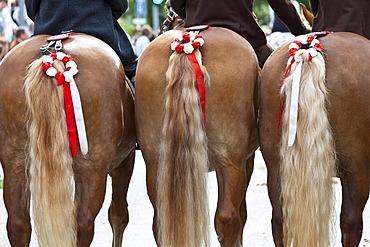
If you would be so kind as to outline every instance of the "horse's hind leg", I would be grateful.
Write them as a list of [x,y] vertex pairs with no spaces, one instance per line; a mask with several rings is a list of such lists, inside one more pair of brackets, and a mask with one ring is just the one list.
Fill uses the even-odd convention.
[[[247,190],[252,174],[254,168],[254,164],[255,154],[253,154],[247,161],[246,171],[247,179],[247,183],[246,190]],[[242,221],[243,228],[245,226],[247,219],[247,211],[246,198],[244,197],[239,211]],[[240,240],[242,244],[243,241],[243,236],[241,233]]]
[[[106,167],[98,164],[102,164],[106,163],[101,161],[99,162],[94,162],[77,167],[75,172],[76,190],[75,198],[77,209],[77,231],[78,247],[88,247],[92,243],[94,232],[94,221],[102,206],[104,199],[106,187],[107,174],[105,169],[101,169],[98,167]],[[92,167],[94,163],[94,167]]]
[[11,246],[28,246],[30,241],[31,235],[31,227],[29,210],[30,196],[30,192],[27,185],[26,173],[24,169],[6,169],[4,164],[4,184],[3,195],[4,201],[8,214],[7,226],[8,238]]
[[123,233],[128,224],[129,218],[128,212],[127,193],[130,180],[132,175],[134,163],[135,153],[134,149],[129,155],[122,163],[119,167],[110,173],[110,175],[112,178],[112,199],[111,204],[109,208],[109,221],[111,225],[113,233],[113,247],[118,247],[122,246],[122,241]]
[[218,183],[218,203],[215,218],[215,227],[221,246],[228,247],[242,246],[242,235],[247,216],[245,198],[247,189],[253,169],[254,161],[254,155],[248,159],[246,167],[244,165],[239,169],[230,165],[226,166],[222,165],[217,167],[216,171]]
[[[342,243],[344,247],[355,247],[359,246],[363,230],[363,221],[362,216],[364,208],[369,196],[370,177],[370,173],[369,168],[365,165],[358,165],[355,170],[351,169],[350,171],[341,171],[342,197],[342,203],[340,219],[340,223],[342,234]],[[353,168],[353,162],[352,165]]]
[[268,194],[272,208],[272,217],[271,221],[273,240],[276,247],[280,247],[284,246],[283,237],[283,217],[282,213],[281,190],[279,170],[279,158],[277,146],[278,146],[278,140],[271,137],[271,132],[274,132],[273,126],[264,126],[266,125],[261,123],[270,122],[265,120],[267,116],[263,115],[260,120],[260,149],[267,168],[267,180]]
[[[273,239],[276,247],[280,247],[284,246],[283,241],[284,236],[283,235],[283,222],[282,209],[282,205],[280,197],[281,193],[280,181],[279,172],[279,163],[277,155],[270,155],[275,151],[263,152],[264,158],[267,168],[268,173],[267,178],[268,193],[272,208],[272,217],[271,222]],[[273,150],[272,148],[269,150]]]

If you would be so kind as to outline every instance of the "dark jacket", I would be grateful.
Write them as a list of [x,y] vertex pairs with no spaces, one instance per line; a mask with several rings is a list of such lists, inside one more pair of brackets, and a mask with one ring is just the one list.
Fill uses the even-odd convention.
[[129,74],[133,72],[136,68],[136,61],[137,57],[134,52],[130,41],[124,30],[120,26],[117,20],[128,8],[128,0],[40,0],[25,0],[28,15],[34,22],[34,34],[49,34],[54,35],[59,34],[63,31],[74,30],[72,31],[88,34],[97,37],[111,46],[119,56],[125,68],[126,75],[130,77]]
[[370,0],[321,0],[323,1],[315,0],[310,0],[312,13],[313,13],[315,17],[313,21],[313,31],[324,31],[324,30],[337,32],[344,31],[356,33],[370,39]]
[[[171,0],[171,6],[178,15],[185,19],[185,25],[186,27],[205,24],[212,26],[224,27],[232,30],[239,34],[249,41],[254,48],[262,46],[266,44],[266,38],[265,34],[256,21],[253,13],[252,15],[253,0]],[[307,30],[301,20],[292,3],[288,0],[268,0],[269,4],[280,18],[288,27],[293,34],[297,35],[307,33]]]

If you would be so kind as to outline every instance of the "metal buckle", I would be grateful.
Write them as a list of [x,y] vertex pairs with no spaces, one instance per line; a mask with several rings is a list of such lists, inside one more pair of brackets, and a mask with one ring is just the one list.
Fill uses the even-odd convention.
[[57,40],[55,46],[56,53],[57,52],[61,52],[62,50],[63,45],[62,44],[61,40]]
[[40,47],[40,51],[41,55],[45,55],[46,51],[48,51],[49,48],[54,45],[55,41],[51,41],[47,44],[43,45]]
[[62,40],[53,40],[46,44],[41,46],[40,49],[40,56],[45,55],[47,54],[45,53],[51,53],[53,52],[48,49],[51,48],[53,46],[54,46],[55,52],[61,52],[63,47],[62,42]]
[[174,11],[173,11],[172,7],[170,7],[167,15],[170,19],[172,21],[179,15]]

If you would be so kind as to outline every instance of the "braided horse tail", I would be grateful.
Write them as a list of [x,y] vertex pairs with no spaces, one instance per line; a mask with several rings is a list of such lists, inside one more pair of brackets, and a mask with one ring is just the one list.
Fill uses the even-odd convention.
[[[166,74],[167,85],[164,94],[165,108],[161,147],[157,179],[158,197],[157,203],[158,209],[159,241],[161,246],[209,246],[209,227],[207,185],[206,177],[208,169],[207,145],[196,77],[191,62],[185,53],[174,52],[171,56]],[[209,76],[205,67],[201,65],[201,53],[197,49],[195,53],[200,66],[205,85],[209,82]]]
[[[47,76],[41,69],[43,58],[39,58],[30,65],[25,79],[24,86],[26,101],[28,124],[28,129],[29,141],[28,145],[29,157],[29,173],[30,189],[32,197],[32,204],[35,226],[40,246],[76,246],[76,231],[74,198],[74,185],[72,163],[72,159],[69,148],[67,133],[66,120],[63,101],[63,87],[58,87],[55,79]],[[53,65],[59,71],[64,69],[62,62],[56,60]]]
[[[282,97],[285,97],[284,111],[282,117],[282,134],[280,148],[281,164],[280,168],[281,182],[281,191],[283,207],[284,241],[286,246],[312,247],[317,246],[330,246],[330,230],[332,226],[331,217],[334,205],[332,186],[332,178],[335,174],[335,153],[333,139],[327,112],[325,107],[328,92],[325,83],[325,63],[324,58],[320,52],[313,52],[316,56],[310,61],[310,51],[301,49],[297,51],[296,57],[302,57],[303,61],[299,92],[296,138],[292,146],[288,146],[290,116],[292,109],[290,103],[292,99],[292,88],[294,72],[288,75],[281,90]],[[291,71],[298,69],[298,63],[292,63]]]

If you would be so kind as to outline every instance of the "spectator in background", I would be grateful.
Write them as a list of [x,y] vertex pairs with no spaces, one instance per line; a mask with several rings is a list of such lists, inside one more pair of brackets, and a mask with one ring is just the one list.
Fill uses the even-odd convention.
[[[267,36],[267,41],[270,46],[274,49],[275,49],[279,46],[287,41],[294,39],[295,35],[292,34],[288,28],[284,23],[277,15],[271,7],[269,5],[269,13],[270,21],[268,25],[269,25],[271,31]],[[301,13],[300,7],[299,3],[295,0],[293,0],[292,3],[299,14]]]
[[11,16],[14,22],[17,26],[19,26],[18,22],[13,18],[13,15],[15,10],[18,6],[18,1],[14,2],[12,2],[11,5]]
[[0,61],[1,61],[8,51],[8,43],[5,39],[0,37]]
[[145,25],[142,29],[139,37],[136,39],[135,44],[135,50],[137,55],[140,56],[143,51],[149,44],[154,38],[153,31],[152,33],[152,29],[149,25]]
[[20,43],[21,42],[29,38],[29,36],[27,32],[24,28],[18,28],[15,32],[15,36],[11,44],[10,45],[9,51],[10,50]]
[[7,0],[0,0],[0,36],[4,38],[9,45],[12,41],[13,37],[13,28],[16,28],[16,24],[13,22]]
[[14,22],[20,27],[24,28],[30,34],[34,33],[33,32],[33,22],[27,15],[27,11],[25,5],[22,6],[23,10],[19,5],[19,1],[17,0],[12,4],[11,16]]

